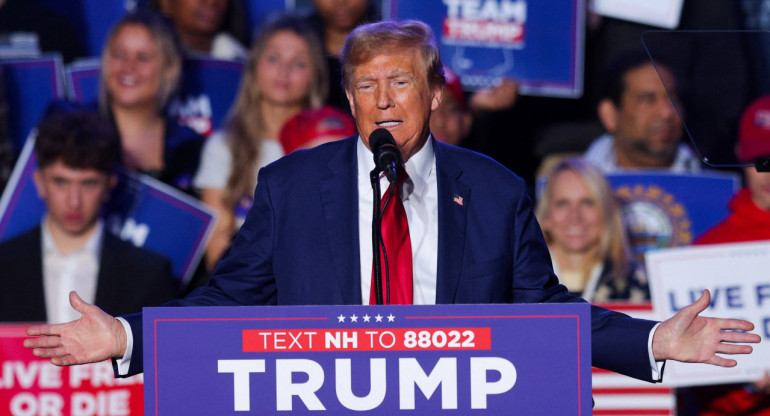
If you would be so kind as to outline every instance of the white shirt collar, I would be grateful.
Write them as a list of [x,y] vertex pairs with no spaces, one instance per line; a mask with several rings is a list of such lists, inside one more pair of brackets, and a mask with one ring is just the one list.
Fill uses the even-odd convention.
[[[428,139],[421,149],[403,165],[414,186],[413,192],[419,195],[423,195],[427,186],[427,181],[435,164],[435,153],[432,144],[432,135],[429,135]],[[359,134],[357,143],[358,180],[359,190],[363,187],[367,186],[371,189],[369,177],[369,172],[374,169],[375,165],[371,151],[365,146]]]
[[[92,253],[98,259],[100,255],[101,244],[103,232],[103,222],[100,218],[97,222],[94,230],[80,251]],[[56,245],[50,231],[49,217],[46,215],[41,224],[43,253],[45,254],[54,253],[61,256],[61,252]]]
[[[584,157],[606,174],[633,171],[636,169],[625,169],[618,166],[614,149],[614,139],[611,134],[605,133],[594,141],[585,152]],[[675,159],[670,167],[664,170],[676,173],[696,173],[701,171],[700,161],[686,144],[679,142]]]

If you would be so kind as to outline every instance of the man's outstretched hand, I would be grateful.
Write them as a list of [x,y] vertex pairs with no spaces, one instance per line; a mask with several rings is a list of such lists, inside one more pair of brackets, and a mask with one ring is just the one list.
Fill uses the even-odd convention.
[[126,334],[122,324],[116,319],[95,306],[85,302],[74,291],[70,293],[70,302],[73,308],[82,314],[81,318],[71,322],[62,324],[30,326],[27,330],[27,335],[38,337],[24,340],[24,347],[33,349],[33,354],[38,357],[50,358],[52,364],[59,366],[66,366],[104,361],[109,358],[120,358],[125,354],[126,342]]
[[757,343],[761,340],[759,335],[742,332],[753,330],[755,325],[747,321],[735,319],[724,319],[703,317],[697,316],[709,306],[710,298],[709,290],[705,290],[702,296],[695,302],[682,309],[671,318],[661,323],[655,333],[653,340],[653,356],[659,361],[669,359],[684,362],[705,363],[725,367],[733,367],[737,364],[736,360],[724,358],[715,354],[750,354],[754,348],[744,343]]

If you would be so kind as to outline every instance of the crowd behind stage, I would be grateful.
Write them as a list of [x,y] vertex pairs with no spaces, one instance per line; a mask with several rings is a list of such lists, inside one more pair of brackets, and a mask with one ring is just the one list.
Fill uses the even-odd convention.
[[[379,2],[363,0],[313,0],[289,14],[270,15],[252,35],[243,13],[248,0],[148,0],[115,21],[102,46],[98,100],[85,104],[52,102],[40,120],[35,151],[39,165],[33,181],[48,210],[38,228],[0,243],[0,280],[2,287],[35,294],[30,314],[8,312],[28,299],[11,293],[0,315],[0,321],[58,321],[72,319],[63,300],[74,289],[112,314],[132,312],[126,308],[161,303],[206,282],[218,259],[223,256],[249,209],[259,169],[289,153],[353,135],[357,132],[341,82],[340,53],[346,36],[359,24],[380,20]],[[578,100],[520,95],[516,79],[502,79],[497,87],[470,91],[463,88],[457,75],[445,66],[447,82],[440,107],[431,115],[430,126],[433,138],[488,155],[527,180],[557,275],[569,291],[593,302],[649,302],[650,294],[644,263],[629,232],[624,208],[606,175],[628,172],[666,172],[673,175],[701,175],[714,171],[698,155],[714,155],[733,168],[720,170],[740,175],[743,187],[729,199],[729,215],[686,243],[709,244],[770,239],[770,173],[758,173],[751,165],[756,158],[770,157],[770,84],[767,79],[770,42],[761,37],[731,36],[719,47],[696,37],[661,54],[654,64],[638,39],[651,26],[595,15],[589,7],[585,21],[584,93]],[[202,260],[189,285],[168,289],[173,281],[167,259],[112,239],[98,215],[114,184],[113,172],[117,165],[152,177],[202,201],[218,218]],[[217,131],[201,131],[168,110],[185,72],[186,57],[204,57],[243,62],[241,81],[226,117]],[[68,63],[85,55],[85,41],[72,22],[42,1],[0,0],[0,60],[9,59],[19,32],[31,32],[35,50],[59,53]],[[680,415],[770,415],[770,375],[752,384],[702,387],[680,393]],[[686,0],[678,30],[750,30],[770,28],[770,1]],[[114,270],[118,257],[106,257],[115,250],[126,265],[140,260],[147,268],[138,272],[159,277],[136,293],[116,301],[109,292],[105,270]],[[6,186],[20,151],[8,132],[10,100],[0,101],[0,190]],[[26,269],[11,273],[23,257]],[[19,284],[31,275],[39,282]],[[23,255],[20,247],[39,247]]]

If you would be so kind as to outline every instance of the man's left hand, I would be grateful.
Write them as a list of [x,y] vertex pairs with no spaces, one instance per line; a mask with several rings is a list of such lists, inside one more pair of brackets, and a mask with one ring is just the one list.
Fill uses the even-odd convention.
[[701,298],[692,304],[682,309],[671,318],[661,323],[655,332],[653,340],[653,354],[656,360],[660,361],[670,359],[683,362],[705,363],[725,367],[733,367],[737,365],[736,360],[724,358],[716,354],[749,354],[754,349],[749,345],[740,345],[747,343],[758,343],[762,339],[756,334],[741,332],[754,330],[754,325],[746,320],[711,318],[698,315],[708,307],[710,300],[710,291],[705,290]]

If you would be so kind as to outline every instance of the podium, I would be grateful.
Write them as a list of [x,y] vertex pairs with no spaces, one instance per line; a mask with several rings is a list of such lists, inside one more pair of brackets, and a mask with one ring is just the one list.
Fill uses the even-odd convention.
[[145,415],[193,414],[326,415],[441,415],[591,415],[591,389],[590,312],[588,304],[496,304],[484,305],[338,306],[281,306],[144,308],[144,333]]

